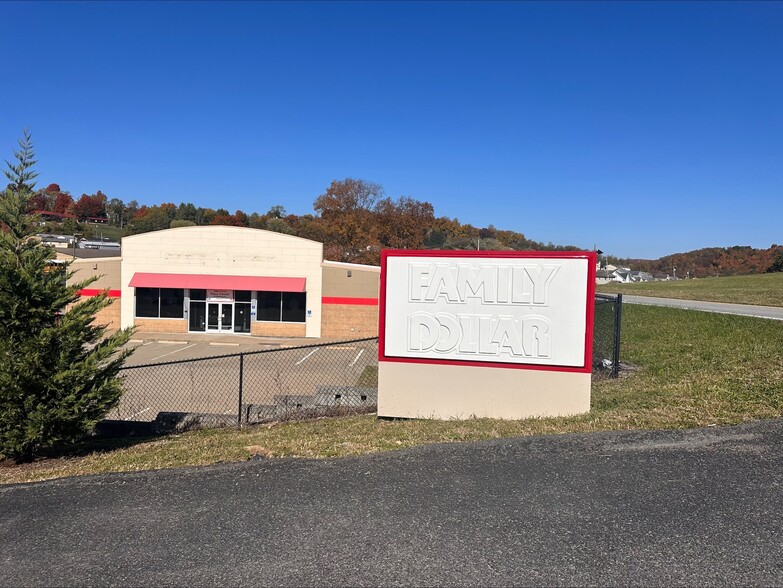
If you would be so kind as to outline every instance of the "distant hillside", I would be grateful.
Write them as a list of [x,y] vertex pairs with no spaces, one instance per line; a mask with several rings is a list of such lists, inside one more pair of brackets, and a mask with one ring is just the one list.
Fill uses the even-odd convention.
[[698,277],[743,275],[765,273],[779,255],[783,255],[783,246],[774,244],[769,249],[756,249],[749,246],[737,246],[725,248],[707,248],[665,256],[657,260],[631,259],[624,259],[613,257],[607,257],[607,262],[653,273],[672,274],[675,267],[677,277]]

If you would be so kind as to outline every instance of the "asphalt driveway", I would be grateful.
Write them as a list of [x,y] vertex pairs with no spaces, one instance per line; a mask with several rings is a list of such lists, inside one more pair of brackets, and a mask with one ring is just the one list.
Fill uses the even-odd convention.
[[783,320],[783,307],[777,307],[711,302],[642,296],[636,296],[623,294],[623,302],[632,304],[636,304],[671,307],[717,313],[739,315],[778,320]]
[[321,461],[263,460],[193,469],[106,475],[0,488],[0,584],[5,586],[56,585],[228,585],[472,585],[783,585],[783,419],[718,429],[549,436],[466,444],[437,445],[364,457]]

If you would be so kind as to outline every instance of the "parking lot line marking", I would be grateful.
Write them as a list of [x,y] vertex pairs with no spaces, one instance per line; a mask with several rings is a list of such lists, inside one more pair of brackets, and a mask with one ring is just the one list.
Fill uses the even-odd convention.
[[349,367],[353,367],[364,352],[364,349],[363,349],[359,351],[359,352],[352,362],[349,365]]
[[140,415],[149,410],[151,410],[151,406],[146,408],[130,416],[125,418],[126,421],[130,420]]
[[150,361],[153,361],[172,354],[177,353],[191,347],[193,347],[197,344],[195,343],[185,347],[169,352],[151,359]]
[[295,365],[299,365],[304,362],[304,361],[315,353],[318,349],[316,349],[318,348],[314,349],[309,353],[297,362],[296,361]]

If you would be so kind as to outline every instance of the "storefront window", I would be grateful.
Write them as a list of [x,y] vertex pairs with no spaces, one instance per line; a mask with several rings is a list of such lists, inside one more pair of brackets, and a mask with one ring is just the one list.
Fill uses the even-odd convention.
[[152,317],[157,318],[159,315],[159,288],[135,288],[136,300],[136,316],[145,318]]
[[281,292],[258,292],[258,299],[257,320],[264,321],[280,321],[281,311]]
[[136,288],[135,292],[136,298],[136,316],[143,318],[183,318],[184,298],[184,289],[156,288]]
[[251,311],[251,304],[248,302],[236,302],[234,305],[234,332],[239,333],[250,333],[251,331],[250,323]]
[[183,318],[184,298],[184,289],[178,289],[162,288],[160,291],[160,318]]
[[274,292],[258,292],[258,303],[257,320],[261,321],[290,322],[305,322],[306,310],[306,293]]
[[190,301],[189,326],[190,331],[200,331],[202,332],[206,330],[206,302],[200,301]]
[[291,293],[287,292],[282,294],[282,321],[287,322],[305,322],[305,311],[306,293]]

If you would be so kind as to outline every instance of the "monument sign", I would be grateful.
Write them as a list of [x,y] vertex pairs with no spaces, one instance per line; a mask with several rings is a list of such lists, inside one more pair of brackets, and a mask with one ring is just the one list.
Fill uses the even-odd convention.
[[595,272],[595,252],[522,252],[404,251],[391,250],[382,252],[379,345],[379,417],[462,418],[482,417],[515,418],[575,414],[589,411]]

